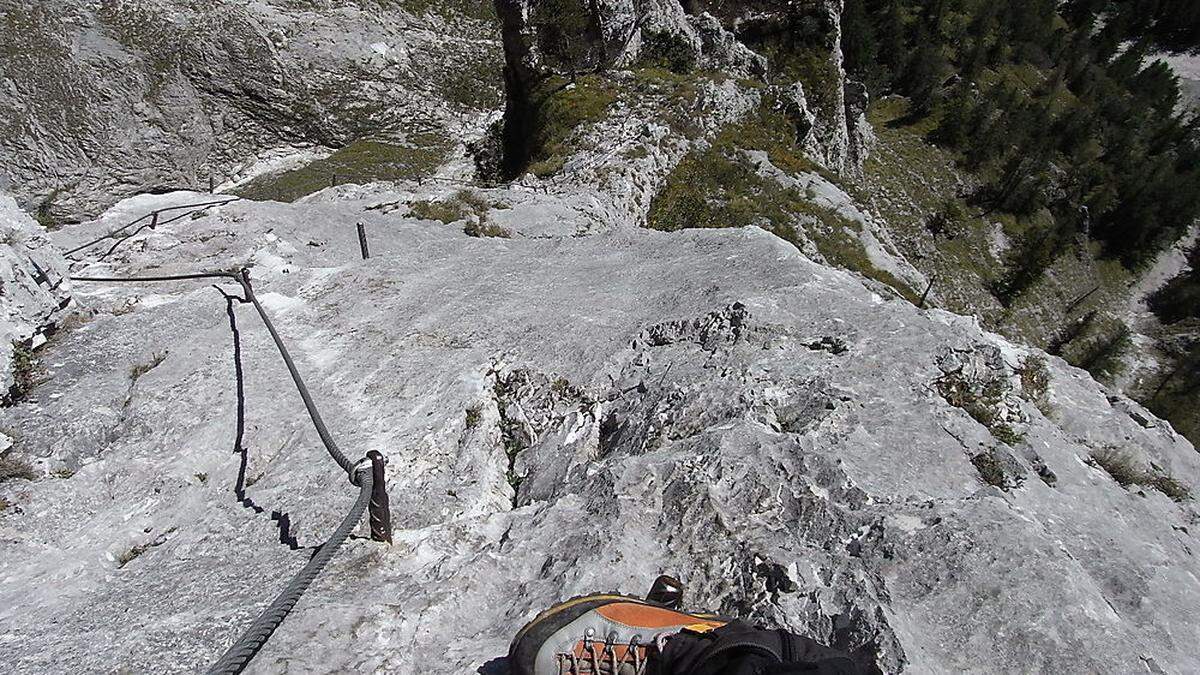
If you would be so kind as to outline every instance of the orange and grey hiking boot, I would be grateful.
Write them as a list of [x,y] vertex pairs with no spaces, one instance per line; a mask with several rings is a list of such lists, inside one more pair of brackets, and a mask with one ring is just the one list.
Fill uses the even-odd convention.
[[712,615],[679,611],[682,595],[680,583],[668,576],[657,579],[646,600],[614,594],[602,594],[582,596],[559,604],[541,613],[519,631],[510,647],[509,664],[513,675],[644,675],[662,637],[684,630],[703,633],[725,625],[728,621]]

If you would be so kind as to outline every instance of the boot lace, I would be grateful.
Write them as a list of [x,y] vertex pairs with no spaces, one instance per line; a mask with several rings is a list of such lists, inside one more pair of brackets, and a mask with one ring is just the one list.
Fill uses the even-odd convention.
[[641,637],[636,634],[619,654],[615,644],[617,634],[614,632],[609,634],[602,646],[598,647],[599,641],[586,634],[582,641],[582,654],[577,654],[576,650],[556,654],[559,675],[645,675],[648,661],[647,657],[649,646],[641,644]]

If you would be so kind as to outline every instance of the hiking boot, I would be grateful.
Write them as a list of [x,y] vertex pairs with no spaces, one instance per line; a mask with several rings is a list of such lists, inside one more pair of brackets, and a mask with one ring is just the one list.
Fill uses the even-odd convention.
[[[658,652],[657,639],[686,630],[697,633],[704,633],[724,625],[728,622],[710,614],[687,613],[668,606],[623,595],[598,594],[577,597],[543,611],[519,631],[510,647],[509,664],[513,675],[645,675],[650,659]],[[650,595],[673,602],[682,596],[679,581],[660,577]]]

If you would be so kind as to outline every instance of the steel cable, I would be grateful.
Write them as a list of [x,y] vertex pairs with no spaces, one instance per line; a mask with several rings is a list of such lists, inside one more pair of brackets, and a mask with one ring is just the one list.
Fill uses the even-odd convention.
[[239,279],[235,272],[203,272],[186,274],[131,277],[103,277],[73,276],[67,277],[72,281],[105,283],[112,282],[136,282],[141,281],[154,282],[216,278]]
[[[99,261],[104,261],[118,249],[122,244],[145,231],[147,229],[153,229],[157,227],[166,225],[191,216],[194,214],[207,209],[210,205],[199,205],[200,208],[160,221],[143,224],[132,232],[121,237],[114,242],[110,248],[99,257]],[[231,201],[219,202],[220,206],[237,200],[229,200]],[[116,232],[109,234],[110,237],[114,237]]]
[[[146,214],[122,226],[86,243],[67,251],[62,255],[69,256],[83,250],[112,237],[149,218],[153,218],[157,214],[184,209],[192,209],[201,210],[216,206],[222,206],[240,200],[240,197],[233,197],[229,199],[181,205],[159,209]],[[177,217],[159,224],[165,224],[186,216],[186,214]]]
[[116,235],[122,232],[152,216],[152,212],[99,237],[86,243],[64,252],[64,256],[69,256],[77,252],[81,251]]
[[329,454],[348,473],[351,483],[359,487],[359,495],[351,510],[333,533],[308,562],[289,582],[274,600],[208,671],[209,675],[239,674],[263,646],[360,521],[371,500],[374,483],[372,466],[369,462],[358,468],[339,449],[329,432],[286,346],[252,288],[248,269],[237,272],[205,272],[185,274],[130,277],[70,277],[73,281],[90,282],[153,282],[221,278],[236,280],[241,284],[246,298],[254,307],[273,338],[322,442]]
[[353,464],[342,452],[330,434],[292,358],[279,334],[251,287],[248,270],[243,270],[241,275],[236,277],[241,283],[246,295],[257,311],[272,337],[291,375],[297,389],[322,442],[330,456],[347,472],[353,482]]
[[234,675],[241,672],[275,631],[314,580],[327,564],[361,519],[370,499],[373,483],[372,473],[368,467],[358,474],[359,496],[350,511],[330,537],[318,550],[309,561],[289,582],[274,600],[208,671],[208,675]]
[[344,454],[337,445],[325,424],[299,371],[285,344],[267,313],[259,301],[251,285],[248,270],[244,269],[239,272],[207,272],[188,274],[132,277],[95,277],[73,276],[69,278],[74,281],[91,282],[111,282],[166,281],[213,278],[226,278],[238,281],[242,286],[246,297],[253,305],[273,339],[293,380],[313,424],[326,450],[333,460],[353,479],[353,463]]

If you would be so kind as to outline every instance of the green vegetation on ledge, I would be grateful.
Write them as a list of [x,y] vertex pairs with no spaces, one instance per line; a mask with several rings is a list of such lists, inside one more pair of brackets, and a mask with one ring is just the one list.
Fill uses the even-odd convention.
[[1092,453],[1090,461],[1100,467],[1122,487],[1135,486],[1157,490],[1178,503],[1192,499],[1191,493],[1188,487],[1173,477],[1156,470],[1142,468],[1129,452],[1109,447]]
[[814,163],[801,155],[794,143],[795,132],[784,116],[767,102],[740,123],[723,131],[708,148],[691,152],[678,164],[652,202],[646,227],[664,231],[675,231],[687,228],[716,228],[758,226],[801,248],[808,239],[830,263],[855,271],[890,286],[915,305],[920,298],[904,282],[874,265],[857,235],[861,230],[861,225],[814,201],[807,195],[772,178],[760,175],[745,150],[764,151],[775,166],[794,175],[820,172]]
[[560,77],[552,77],[543,82],[533,94],[534,106],[531,146],[531,163],[528,170],[541,177],[547,177],[558,172],[573,151],[570,143],[573,132],[580,126],[602,120],[611,104],[616,100],[616,92],[612,82],[598,75],[586,75],[572,82]]
[[689,42],[679,34],[666,31],[643,31],[643,44],[640,54],[640,63],[643,67],[662,68],[677,74],[684,75],[690,73],[696,65],[696,54]]
[[470,190],[461,190],[448,198],[439,201],[419,200],[409,204],[410,213],[416,217],[428,220],[436,220],[448,225],[457,222],[466,221],[463,230],[468,236],[479,237],[510,238],[511,234],[508,230],[491,222],[489,218],[489,211],[495,206],[479,194]]
[[418,179],[431,175],[444,160],[449,150],[449,145],[445,138],[431,134],[421,134],[411,139],[409,146],[374,140],[358,140],[324,158],[298,169],[258,177],[233,191],[237,195],[254,200],[290,202],[336,184],[362,184],[379,181]]

